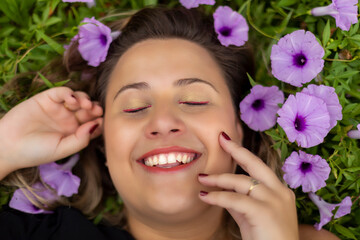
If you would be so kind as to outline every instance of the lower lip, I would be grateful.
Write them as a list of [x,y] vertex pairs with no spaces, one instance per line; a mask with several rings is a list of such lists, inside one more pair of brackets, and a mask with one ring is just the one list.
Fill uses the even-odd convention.
[[138,162],[141,166],[145,168],[146,171],[154,173],[170,173],[179,171],[184,170],[192,166],[201,156],[201,155],[189,163],[183,164],[180,165],[175,167],[169,168],[153,167],[145,165],[142,161],[138,161]]

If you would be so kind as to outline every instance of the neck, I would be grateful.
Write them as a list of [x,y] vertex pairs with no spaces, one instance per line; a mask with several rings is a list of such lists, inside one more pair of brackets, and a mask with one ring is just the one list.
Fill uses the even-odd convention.
[[222,222],[224,217],[224,209],[212,205],[208,210],[204,211],[202,214],[198,214],[191,218],[178,221],[171,219],[170,222],[168,217],[158,219],[153,217],[144,217],[140,215],[133,214],[129,210],[127,216],[129,229],[134,238],[138,240],[156,239],[159,240],[180,240],[184,239],[189,240],[208,240],[213,239],[222,226]]

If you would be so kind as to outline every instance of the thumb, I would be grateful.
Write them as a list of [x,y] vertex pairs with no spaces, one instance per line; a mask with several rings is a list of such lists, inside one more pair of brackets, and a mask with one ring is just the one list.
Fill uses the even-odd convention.
[[56,150],[55,155],[57,159],[61,159],[80,151],[88,145],[91,139],[95,138],[101,135],[102,131],[103,118],[99,118],[92,121],[87,122],[79,126],[76,132],[61,139],[58,145]]

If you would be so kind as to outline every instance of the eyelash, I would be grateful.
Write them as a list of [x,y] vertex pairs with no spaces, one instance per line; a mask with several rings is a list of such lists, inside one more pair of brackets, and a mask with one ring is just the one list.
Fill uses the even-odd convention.
[[[179,101],[179,104],[184,104],[192,106],[197,106],[206,105],[210,102],[206,101],[202,102],[186,101]],[[124,109],[123,112],[128,113],[136,113],[146,109],[152,106],[150,105],[148,105],[148,106],[136,108],[134,109]]]
[[179,101],[179,104],[184,104],[193,106],[206,105],[210,102],[206,101],[200,102],[190,101]]
[[152,106],[150,105],[147,106],[133,109],[124,109],[123,111],[127,113],[134,113],[139,112],[148,108]]

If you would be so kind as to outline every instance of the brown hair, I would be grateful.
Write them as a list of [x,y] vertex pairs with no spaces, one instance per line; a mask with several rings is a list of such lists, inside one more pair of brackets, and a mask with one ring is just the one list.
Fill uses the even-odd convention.
[[[222,70],[231,93],[234,109],[238,117],[238,107],[241,100],[249,91],[250,87],[247,73],[254,75],[254,60],[250,46],[238,47],[233,46],[225,47],[221,45],[214,30],[212,17],[207,16],[196,9],[175,8],[171,9],[158,7],[143,9],[134,14],[131,18],[112,23],[112,30],[121,30],[121,35],[112,42],[109,51],[106,61],[96,68],[88,66],[77,50],[77,42],[73,43],[64,56],[64,65],[69,75],[80,72],[84,75],[80,81],[78,77],[69,83],[71,88],[88,92],[93,100],[98,100],[103,107],[105,107],[104,101],[109,77],[119,58],[130,48],[135,44],[148,39],[158,39],[181,38],[198,44],[208,50]],[[98,138],[90,143],[88,147],[81,151],[81,160],[75,168],[74,173],[82,178],[79,194],[69,199],[64,199],[48,207],[55,207],[62,204],[70,204],[79,209],[90,218],[96,216],[103,211],[106,199],[110,196],[115,197],[117,193],[111,182],[108,171],[105,166],[104,146],[102,138]],[[264,134],[252,131],[243,124],[244,136],[243,145],[261,158],[280,177],[281,175],[279,156],[271,147],[270,138]],[[227,215],[225,223],[227,230],[218,234],[233,239],[239,239],[239,230],[231,217]],[[119,218],[111,218],[115,216],[104,214],[104,218],[113,224],[125,226],[122,215],[118,213]],[[30,180],[23,177],[20,169],[12,178],[16,175],[17,185],[29,187],[29,184],[23,184]],[[243,172],[239,168],[237,172]]]

